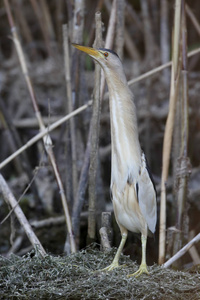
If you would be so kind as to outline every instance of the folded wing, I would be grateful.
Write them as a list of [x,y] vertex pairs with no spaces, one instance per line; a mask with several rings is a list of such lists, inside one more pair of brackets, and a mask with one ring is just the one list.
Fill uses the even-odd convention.
[[141,212],[147,223],[149,229],[153,234],[155,231],[156,223],[157,219],[156,198],[156,194],[152,178],[148,170],[146,161],[145,156],[146,155],[142,154],[142,164],[137,183],[136,187],[139,205]]

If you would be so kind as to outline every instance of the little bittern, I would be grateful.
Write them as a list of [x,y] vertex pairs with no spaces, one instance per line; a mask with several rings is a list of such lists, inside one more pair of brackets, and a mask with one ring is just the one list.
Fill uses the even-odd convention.
[[128,231],[141,233],[142,251],[142,260],[138,271],[128,276],[138,276],[144,273],[148,273],[146,261],[146,248],[147,236],[149,232],[155,233],[157,216],[156,199],[156,195],[153,183],[147,165],[144,153],[141,150],[138,134],[136,111],[133,99],[133,95],[128,86],[121,61],[116,53],[111,50],[102,48],[96,49],[75,44],[73,46],[89,55],[100,64],[104,71],[109,91],[110,116],[111,122],[111,153],[112,158],[111,173],[111,182],[110,186],[114,210],[115,217],[121,232],[122,238],[117,252],[111,265],[104,269],[109,271],[119,266],[119,259],[127,238]]

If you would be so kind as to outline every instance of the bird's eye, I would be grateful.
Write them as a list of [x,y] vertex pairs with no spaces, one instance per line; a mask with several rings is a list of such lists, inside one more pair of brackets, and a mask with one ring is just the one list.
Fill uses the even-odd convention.
[[105,52],[104,55],[106,57],[108,57],[109,54],[107,53],[109,52]]

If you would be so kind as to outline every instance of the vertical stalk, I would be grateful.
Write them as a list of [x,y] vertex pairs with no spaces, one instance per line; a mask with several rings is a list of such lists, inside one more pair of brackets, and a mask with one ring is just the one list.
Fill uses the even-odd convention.
[[[79,154],[78,151],[80,148],[81,141],[78,138],[75,143],[75,132],[71,132],[71,129],[75,131],[76,126],[76,137],[78,133],[78,123],[75,118],[73,124],[73,127],[71,122],[70,124],[70,131],[73,135],[71,137],[73,141],[71,145],[71,153],[68,153],[68,165],[71,159],[71,166],[73,176],[72,185],[72,190],[74,205],[78,205],[75,202],[77,198],[76,196],[78,187],[78,177],[76,173],[76,168],[75,164],[77,163],[77,158],[79,158]],[[81,102],[85,97],[80,97],[80,60],[79,55],[72,46],[71,53],[71,69],[72,95],[73,109],[80,105],[79,98]],[[83,38],[84,22],[85,4],[85,0],[74,0],[74,7],[73,24],[71,40],[75,43],[82,44]]]
[[187,4],[186,5],[186,12],[189,18],[193,24],[193,25],[196,30],[198,34],[199,36],[200,34],[200,25],[199,20],[198,20],[193,12]]
[[166,233],[166,184],[168,176],[170,158],[174,121],[175,112],[177,96],[179,84],[179,48],[180,32],[181,0],[176,0],[175,9],[174,23],[173,42],[172,62],[171,73],[171,83],[170,94],[169,109],[164,136],[163,147],[162,171],[161,182],[161,190],[160,213],[160,218],[159,239],[159,264],[163,264],[165,260],[165,255]]
[[[72,40],[73,42],[78,44],[82,44],[83,38],[84,20],[85,0],[74,0],[74,10],[72,34]],[[71,54],[72,60],[72,71],[71,76],[73,85],[72,89],[73,95],[73,100],[76,105],[78,104],[78,99],[80,83],[80,75],[79,77],[80,72],[79,67],[80,69],[80,62],[79,55],[75,49],[76,48],[72,48]]]
[[145,0],[141,0],[141,1],[142,16],[143,22],[144,42],[146,51],[146,63],[151,64],[154,62],[155,64],[155,54],[157,53],[158,49],[156,45],[153,33],[152,23],[150,19],[150,15],[149,2],[151,1]]
[[122,61],[123,59],[123,51],[124,43],[125,35],[124,37],[125,30],[124,26],[125,16],[125,1],[123,0],[117,0],[117,14],[116,31],[116,51]]
[[33,9],[35,13],[38,20],[44,40],[45,43],[47,48],[48,54],[51,55],[52,51],[50,43],[50,41],[48,33],[46,26],[46,25],[43,20],[41,12],[41,9],[37,1],[35,0],[30,0],[33,7]]
[[[115,26],[116,20],[117,2],[117,0],[113,0],[112,5],[109,21],[107,33],[105,43],[105,48],[112,49],[112,47],[114,39]],[[105,76],[102,70],[101,72],[101,85],[100,96],[102,100],[103,98],[104,91],[105,85]]]
[[[157,57],[156,52],[157,54],[157,48],[154,37],[153,32],[152,22],[150,14],[150,1],[146,0],[141,0],[141,7],[143,26],[144,37],[145,53],[145,62],[146,60],[145,66],[151,66],[152,68],[152,64],[155,64],[155,57]],[[145,83],[145,89],[144,106],[147,113],[144,123],[145,128],[144,141],[144,146],[146,157],[147,157],[150,164],[151,166],[151,143],[150,139],[151,133],[151,126],[150,117],[148,112],[150,111],[150,104],[151,94],[150,90],[151,84],[151,78],[148,78]]]
[[[64,8],[65,8],[64,6],[66,1],[60,0],[56,3],[55,21],[55,32],[56,38],[58,42],[58,47],[59,49],[62,45],[63,41],[62,33],[60,29],[61,28],[64,21],[65,16],[64,18],[65,13]],[[68,25],[69,27],[70,20],[71,18],[68,17]],[[67,1],[67,3],[70,3],[70,1]],[[69,15],[69,12],[68,13]]]
[[188,68],[187,47],[187,30],[186,23],[185,4],[185,0],[182,0],[182,28],[181,32],[182,42],[182,68],[181,72],[182,86],[182,117],[183,115],[182,124],[182,135],[181,156],[182,156],[186,157],[188,153],[188,129],[189,125],[188,114]]
[[41,0],[40,3],[41,3],[41,7],[43,15],[43,17],[47,34],[50,38],[51,41],[55,41],[55,34],[53,26],[53,22],[52,21],[51,16],[48,5],[46,0]]
[[[90,142],[91,146],[90,157],[89,180],[89,205],[88,228],[88,241],[89,243],[95,240],[96,232],[96,189],[98,161],[99,157],[98,153],[99,139],[99,125],[100,121],[101,103],[100,94],[101,72],[101,68],[99,64],[95,62],[95,84],[94,89],[93,110],[91,122],[91,129],[92,127]],[[96,31],[96,36],[94,46],[96,48],[102,47],[102,40],[101,13],[97,11],[95,15]]]
[[181,101],[181,145],[179,157],[177,163],[176,182],[176,186],[177,194],[176,192],[177,204],[177,226],[178,230],[174,240],[174,254],[183,246],[184,240],[188,240],[188,219],[186,202],[187,200],[187,186],[190,169],[190,165],[188,155],[188,128],[189,124],[188,115],[188,83],[187,60],[187,34],[186,25],[185,6],[185,2],[186,1],[182,0],[181,13],[181,39],[182,43],[181,54],[182,58],[181,77],[182,88]]
[[[30,27],[25,17],[25,14],[23,10],[24,7],[21,1],[15,0],[13,2],[13,3],[15,7],[15,11],[16,17],[17,18],[23,35],[25,39],[28,43],[29,45],[33,44],[33,38],[32,33],[30,29]],[[37,53],[36,48],[34,47],[30,47],[31,54],[36,55]]]
[[72,224],[73,230],[75,237],[77,246],[79,244],[80,226],[80,216],[85,199],[85,193],[87,188],[88,180],[88,176],[90,160],[90,143],[91,129],[91,125],[89,131],[87,144],[85,152],[84,159],[82,167],[79,181],[75,200],[73,205],[72,216]]
[[[72,112],[73,110],[72,87],[71,84],[70,59],[69,56],[69,34],[67,24],[63,25],[63,34],[64,52],[65,72],[66,87],[67,93],[67,112],[68,114]],[[76,139],[75,126],[75,122],[74,118],[71,118],[69,122],[70,132],[70,136],[71,144],[70,142],[71,147],[72,167],[72,177],[73,191],[73,195],[75,195],[77,188],[77,152]]]
[[[161,63],[163,64],[168,62],[170,56],[169,29],[168,6],[168,0],[161,0],[160,7],[161,5],[160,20],[160,39],[161,59]],[[168,69],[164,69],[162,73],[162,80],[165,85],[168,86],[169,82],[169,76],[170,74]]]

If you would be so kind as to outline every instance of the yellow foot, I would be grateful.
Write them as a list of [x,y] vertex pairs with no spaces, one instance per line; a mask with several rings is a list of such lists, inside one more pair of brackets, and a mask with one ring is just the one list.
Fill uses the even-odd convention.
[[101,270],[102,271],[112,271],[114,269],[119,267],[119,264],[117,263],[110,263],[112,264],[108,266]]
[[113,270],[117,268],[121,268],[127,265],[119,265],[118,262],[112,262],[111,265],[108,266],[102,269],[95,271],[98,272],[107,272],[108,270],[108,272]]
[[147,270],[147,265],[145,264],[141,264],[139,268],[135,273],[131,274],[130,273],[127,277],[129,278],[135,276],[135,277],[139,277],[141,274],[146,273],[148,275],[149,275],[148,268]]
[[112,271],[114,269],[119,267],[119,266],[118,262],[112,262],[111,265],[108,266],[102,269],[98,270],[97,269],[94,273],[104,272],[108,271]]

